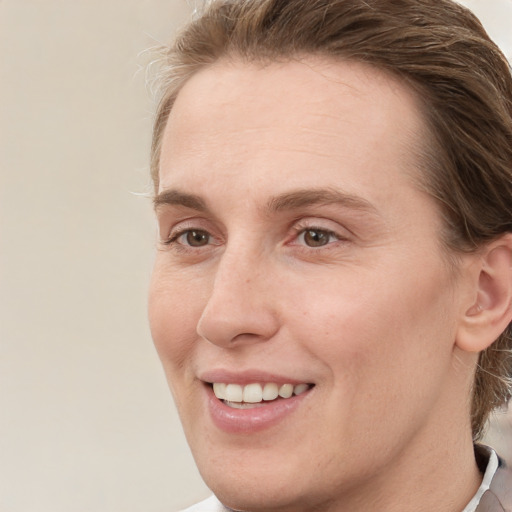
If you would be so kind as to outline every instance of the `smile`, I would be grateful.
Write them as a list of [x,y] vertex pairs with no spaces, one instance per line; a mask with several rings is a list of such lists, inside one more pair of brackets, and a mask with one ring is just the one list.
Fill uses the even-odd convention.
[[220,369],[215,369],[200,374],[198,379],[203,385],[206,408],[209,412],[209,416],[215,427],[228,434],[252,434],[278,426],[298,410],[306,410],[310,406],[300,404],[309,404],[311,395],[316,395],[316,383],[298,380],[289,376],[273,374],[255,369],[236,372]]
[[288,383],[279,385],[270,381],[264,384],[254,383],[243,385],[232,383],[221,383],[215,382],[213,385],[213,390],[216,397],[230,407],[238,409],[256,407],[259,405],[279,399],[288,399],[294,396],[300,395],[310,389],[312,385],[305,383],[295,385]]

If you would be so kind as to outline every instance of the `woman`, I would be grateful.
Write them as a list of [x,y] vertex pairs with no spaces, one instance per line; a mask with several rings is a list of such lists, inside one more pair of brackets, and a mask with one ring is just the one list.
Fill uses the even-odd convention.
[[154,128],[152,167],[160,241],[151,285],[149,310],[152,334],[199,470],[216,497],[190,510],[291,511],[511,511],[511,478],[495,453],[476,445],[490,411],[510,398],[512,293],[512,81],[507,62],[471,12],[448,0],[222,0],[210,2],[204,12],[186,28],[167,55],[162,97]]

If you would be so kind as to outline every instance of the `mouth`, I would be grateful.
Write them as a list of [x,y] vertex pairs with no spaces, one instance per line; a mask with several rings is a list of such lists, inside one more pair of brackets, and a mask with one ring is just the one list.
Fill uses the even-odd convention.
[[256,382],[243,385],[235,383],[219,382],[207,383],[213,390],[215,397],[229,407],[235,409],[251,409],[260,407],[280,401],[284,401],[303,394],[307,392],[315,386],[310,383],[304,383],[294,384],[288,383],[280,384],[273,382],[260,383]]
[[256,369],[241,370],[235,372],[223,369],[212,369],[206,372],[199,374],[198,379],[203,385],[206,408],[209,412],[209,417],[215,428],[229,434],[252,434],[281,426],[285,428],[291,424],[286,418],[297,417],[298,413],[308,416],[312,406],[311,397],[315,392],[316,384],[306,380],[302,380],[290,376],[280,375]]

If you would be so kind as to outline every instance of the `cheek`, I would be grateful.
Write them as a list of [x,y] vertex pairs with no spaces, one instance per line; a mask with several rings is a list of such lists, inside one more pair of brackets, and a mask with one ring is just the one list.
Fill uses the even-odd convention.
[[396,273],[385,273],[366,276],[361,273],[338,280],[317,281],[317,288],[306,287],[302,292],[295,290],[292,296],[301,297],[300,330],[306,335],[300,336],[304,344],[330,367],[333,380],[348,375],[351,382],[377,382],[379,386],[413,380],[419,368],[427,368],[449,363],[455,331],[454,315],[450,313],[453,303],[450,292],[446,290],[446,281],[439,269],[425,269],[422,273],[402,266]]
[[352,282],[348,279],[324,286],[322,294],[303,293],[303,318],[296,337],[324,366],[329,393],[326,422],[335,425],[338,433],[333,445],[343,439],[361,439],[361,432],[366,432],[360,448],[364,452],[364,445],[371,448],[366,454],[369,460],[373,455],[375,444],[392,449],[394,445],[389,440],[394,439],[396,444],[425,422],[429,412],[442,394],[450,371],[453,331],[449,318],[450,296],[439,292],[442,288],[432,275],[418,283],[413,274],[400,283],[392,279],[373,279],[366,282],[362,277]]
[[148,313],[151,332],[154,343],[171,385],[174,379],[188,369],[197,339],[196,327],[202,311],[201,301],[194,292],[195,288],[188,279],[184,279],[165,271],[156,266],[152,276],[149,293]]

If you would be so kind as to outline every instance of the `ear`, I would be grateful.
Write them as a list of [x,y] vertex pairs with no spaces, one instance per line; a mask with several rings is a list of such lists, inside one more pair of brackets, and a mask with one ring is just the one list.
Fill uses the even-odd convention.
[[508,233],[489,244],[476,254],[478,258],[476,271],[472,273],[473,285],[471,304],[464,313],[457,332],[456,344],[459,348],[468,352],[480,352],[491,345],[507,327],[512,320],[512,233]]

